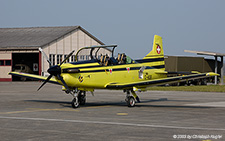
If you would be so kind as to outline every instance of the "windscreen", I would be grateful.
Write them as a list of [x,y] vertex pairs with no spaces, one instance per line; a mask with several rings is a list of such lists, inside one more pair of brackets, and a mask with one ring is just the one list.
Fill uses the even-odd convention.
[[86,48],[88,49],[84,49],[80,51],[79,52],[77,55],[77,61],[83,61],[87,60],[98,59],[98,61],[101,57],[102,56],[106,55],[110,57],[111,57],[111,53],[112,55],[111,51],[105,48]]

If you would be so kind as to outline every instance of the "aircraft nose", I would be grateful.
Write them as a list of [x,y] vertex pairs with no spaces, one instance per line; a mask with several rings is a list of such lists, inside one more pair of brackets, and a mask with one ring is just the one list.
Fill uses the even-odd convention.
[[61,74],[61,70],[60,66],[56,65],[51,67],[46,71],[50,74],[56,76],[57,74]]

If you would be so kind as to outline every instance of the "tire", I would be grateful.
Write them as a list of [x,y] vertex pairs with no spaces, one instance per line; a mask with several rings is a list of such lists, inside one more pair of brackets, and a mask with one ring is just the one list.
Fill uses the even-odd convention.
[[72,101],[72,107],[74,108],[78,108],[79,107],[79,103],[78,98],[74,98]]
[[128,96],[127,99],[127,103],[128,107],[134,107],[135,105],[135,100],[133,96]]
[[86,97],[85,96],[81,96],[79,100],[80,105],[85,105],[86,101]]
[[22,77],[19,79],[22,81],[26,81],[26,78]]
[[[87,92],[83,91],[81,92],[80,92],[78,96],[78,100],[80,105],[85,105],[86,101],[86,93]],[[83,93],[83,94],[82,95],[82,93]]]

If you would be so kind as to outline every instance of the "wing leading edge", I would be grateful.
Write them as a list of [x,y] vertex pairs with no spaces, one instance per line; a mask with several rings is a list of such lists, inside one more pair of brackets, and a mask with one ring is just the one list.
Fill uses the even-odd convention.
[[[23,77],[36,80],[44,81],[48,78],[46,77],[37,75],[25,73],[17,72],[10,72],[9,74],[13,76],[16,76]],[[52,78],[48,81],[51,83],[58,84],[60,85],[60,83],[58,83],[56,79]]]
[[186,76],[172,77],[151,80],[147,80],[138,82],[124,83],[111,83],[107,85],[106,84],[106,88],[111,89],[133,89],[134,87],[137,88],[144,88],[152,86],[160,85],[165,84],[179,82],[183,82],[189,80],[204,78],[208,77],[217,76],[218,74],[211,72],[209,73],[204,73],[189,75]]

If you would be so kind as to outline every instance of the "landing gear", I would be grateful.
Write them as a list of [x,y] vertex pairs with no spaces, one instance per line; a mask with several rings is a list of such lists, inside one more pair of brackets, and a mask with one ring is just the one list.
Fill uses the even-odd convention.
[[140,102],[139,98],[133,90],[131,90],[132,95],[131,95],[129,90],[124,91],[127,93],[126,99],[125,100],[129,108],[130,107],[134,107],[135,105],[135,98],[138,103],[140,103]]
[[74,108],[78,108],[80,104],[81,105],[85,105],[86,101],[86,91],[79,91],[75,89],[76,90],[71,91],[70,93],[74,98],[72,101],[72,107]]
[[78,101],[80,104],[81,105],[85,105],[86,101],[86,91],[80,91],[78,94]]
[[128,107],[134,107],[135,105],[135,100],[133,96],[128,96],[126,100]]
[[75,97],[72,101],[72,107],[74,108],[78,108],[79,106],[79,102],[77,97]]

